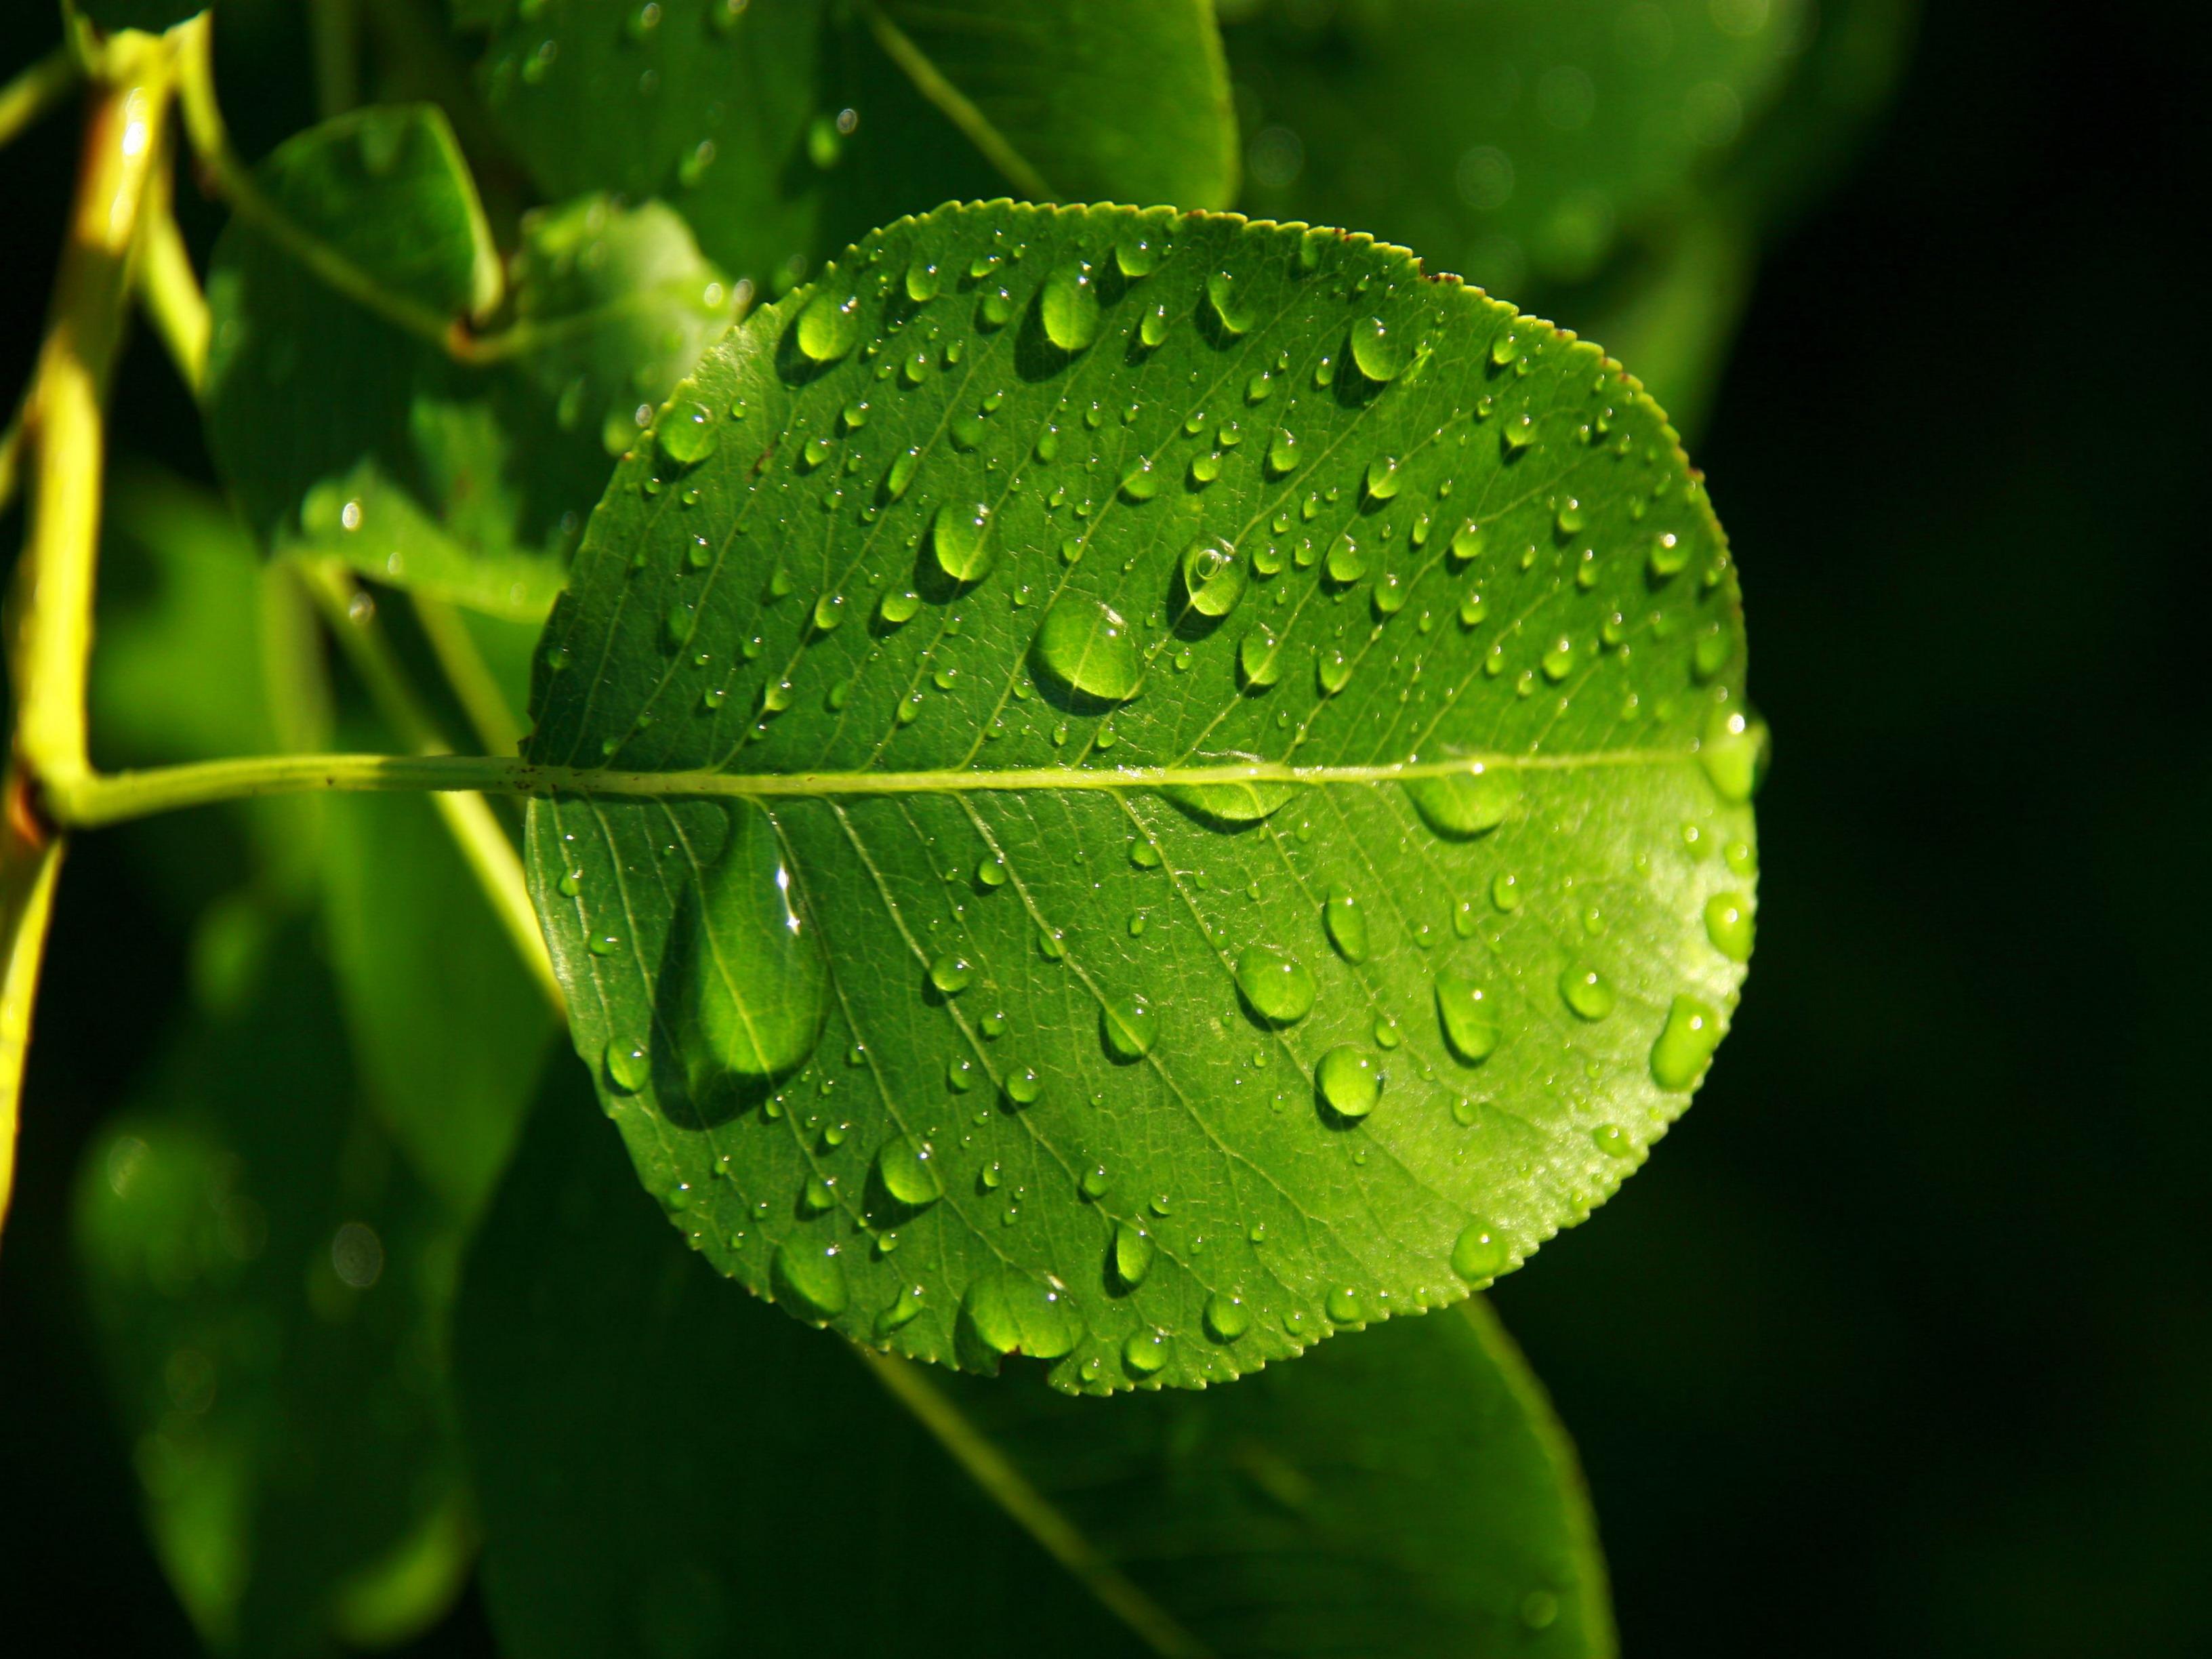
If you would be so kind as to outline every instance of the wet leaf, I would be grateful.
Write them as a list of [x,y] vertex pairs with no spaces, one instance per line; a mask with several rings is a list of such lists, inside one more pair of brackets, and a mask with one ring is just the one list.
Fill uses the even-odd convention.
[[[1194,1386],[1297,1352],[1328,1332],[1458,1299],[1603,1200],[1680,1111],[1732,1007],[1742,966],[1708,935],[1709,902],[1749,912],[1762,728],[1743,704],[1741,615],[1721,532],[1659,411],[1601,354],[1361,239],[1195,216],[994,206],[898,223],[710,353],[599,511],[539,659],[532,754],[565,793],[532,806],[529,860],[577,1039],[647,1183],[719,1266],[804,1316],[910,1355],[989,1370],[1011,1350],[1048,1358],[1061,1388],[1130,1387],[1129,1339],[1156,1329],[1177,1339],[1158,1380]],[[1193,602],[1195,548],[1218,544],[1249,577],[1224,614]],[[973,266],[998,249],[1006,263],[917,304],[902,282],[916,260]],[[1249,951],[1283,952],[1311,978],[1310,1011],[1292,1015]],[[1087,344],[1065,337],[1075,282],[1096,288]],[[1248,1309],[1245,1329],[1208,1337],[1215,1297]],[[877,1322],[916,1282],[924,1311],[892,1331]]]

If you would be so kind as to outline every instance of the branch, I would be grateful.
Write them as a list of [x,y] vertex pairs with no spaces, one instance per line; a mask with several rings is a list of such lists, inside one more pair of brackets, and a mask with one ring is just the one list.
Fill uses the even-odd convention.
[[56,106],[79,83],[82,70],[71,48],[64,44],[25,70],[0,88],[0,149],[4,147]]

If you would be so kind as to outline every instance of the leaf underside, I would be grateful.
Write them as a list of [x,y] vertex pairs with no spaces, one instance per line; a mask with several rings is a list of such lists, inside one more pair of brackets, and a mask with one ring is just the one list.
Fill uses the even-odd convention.
[[1741,605],[1721,532],[1662,415],[1602,354],[1362,238],[1216,216],[998,204],[897,222],[712,350],[610,487],[540,650],[532,758],[606,771],[592,787],[532,804],[527,856],[577,1041],[646,1183],[715,1267],[805,1317],[908,1355],[989,1371],[1010,1351],[1045,1358],[1063,1389],[1224,1381],[1342,1328],[1459,1299],[1602,1201],[1685,1105],[1731,1009],[1749,944],[1758,726],[1743,709]]
[[[828,1626],[896,1631],[905,1651],[1213,1654],[1509,1655],[1577,1659],[1613,1651],[1602,1569],[1571,1451],[1511,1345],[1482,1304],[1414,1320],[1231,1389],[1093,1404],[888,1362],[890,1385],[931,1431],[892,1403],[848,1350],[731,1299],[668,1237],[578,1101],[579,1077],[548,1090],[470,1260],[457,1328],[456,1378],[486,1524],[485,1605],[505,1651],[526,1659],[639,1650],[709,1656],[814,1645]],[[547,1459],[546,1446],[594,1446],[592,1459]],[[953,1552],[913,1546],[917,1523]]]

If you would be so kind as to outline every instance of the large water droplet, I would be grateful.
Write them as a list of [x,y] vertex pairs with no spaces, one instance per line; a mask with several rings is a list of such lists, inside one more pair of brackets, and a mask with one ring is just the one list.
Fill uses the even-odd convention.
[[1181,574],[1190,609],[1202,616],[1218,618],[1235,608],[1246,586],[1246,574],[1232,544],[1217,536],[1194,541],[1185,551],[1181,562]]
[[1480,1064],[1498,1048],[1502,1035],[1494,1005],[1479,985],[1458,972],[1448,969],[1437,974],[1434,988],[1438,1015],[1446,1039],[1454,1052],[1468,1064]]
[[876,1170],[885,1191],[900,1203],[915,1208],[927,1206],[943,1196],[943,1186],[928,1145],[909,1135],[901,1135],[884,1144],[876,1155]]
[[1511,774],[1475,763],[1466,770],[1407,781],[1401,785],[1425,824],[1437,836],[1452,840],[1469,839],[1494,829],[1510,815],[1519,799],[1519,786]]
[[1450,1258],[1455,1273],[1472,1285],[1480,1286],[1491,1281],[1507,1265],[1508,1253],[1504,1243],[1488,1224],[1478,1221],[1465,1228],[1455,1241]]
[[681,987],[681,1006],[689,1008],[704,1052],[721,1071],[758,1079],[781,1075],[804,1061],[816,1045],[828,1007],[828,963],[818,932],[804,913],[780,838],[767,812],[752,803],[740,803],[730,811],[728,839],[720,854],[701,875],[678,958],[689,983]]
[[856,343],[860,328],[858,296],[825,289],[817,293],[801,310],[794,327],[798,349],[808,360],[817,364],[827,364],[844,356]]
[[1710,1005],[1686,994],[1674,998],[1667,1020],[1650,1054],[1650,1066],[1653,1080],[1661,1090],[1677,1092],[1692,1090],[1711,1059],[1722,1036],[1719,1017]]
[[693,400],[674,404],[664,416],[658,429],[658,441],[662,452],[679,467],[691,465],[708,457],[718,448],[720,436],[720,423],[710,409]]
[[972,1283],[963,1302],[963,1315],[975,1337],[988,1350],[1001,1354],[1020,1353],[1042,1359],[1058,1358],[1073,1350],[1082,1329],[1064,1289],[1054,1282],[1006,1267]]
[[1122,1285],[1133,1288],[1143,1284],[1154,1259],[1155,1247],[1148,1234],[1132,1222],[1121,1221],[1116,1224],[1113,1242],[1114,1273]]
[[1354,325],[1351,331],[1351,350],[1356,366],[1368,380],[1379,383],[1389,382],[1403,369],[1407,351],[1402,331],[1393,329],[1380,318],[1371,317]]
[[954,581],[965,585],[980,580],[990,570],[996,556],[988,536],[989,508],[980,503],[957,505],[949,502],[939,506],[931,529],[931,549],[939,568]]
[[1324,901],[1323,914],[1325,930],[1336,951],[1347,961],[1357,964],[1366,961],[1370,951],[1370,933],[1365,913],[1349,890],[1339,884],[1330,888]]
[[604,1066],[610,1086],[621,1092],[632,1093],[643,1087],[650,1075],[649,1056],[643,1045],[630,1038],[612,1037],[607,1040],[603,1051]]
[[1148,1053],[1157,1041],[1158,1021],[1148,1001],[1139,994],[1129,994],[1109,1000],[1101,1010],[1102,1038],[1111,1054],[1122,1060],[1136,1060]]
[[1222,270],[1211,274],[1206,280],[1207,297],[1223,328],[1232,335],[1243,333],[1252,325],[1255,316],[1243,298],[1241,280],[1231,271]]
[[836,1246],[787,1239],[777,1245],[771,1261],[771,1281],[777,1300],[811,1320],[825,1323],[843,1315],[849,1304],[849,1289],[841,1255]]
[[1708,939],[1717,951],[1733,961],[1747,962],[1753,946],[1753,921],[1749,902],[1745,894],[1725,892],[1714,895],[1705,906],[1704,915]]
[[1255,627],[1240,642],[1238,652],[1238,667],[1247,686],[1263,689],[1277,683],[1282,670],[1282,654],[1277,637],[1263,625]]
[[1269,945],[1254,945],[1242,952],[1234,969],[1237,984],[1254,1009],[1265,1018],[1278,1024],[1295,1024],[1310,1012],[1316,1000],[1316,984],[1310,972],[1291,954]]
[[953,951],[944,951],[933,957],[928,967],[928,977],[937,990],[946,996],[957,995],[972,983],[974,974],[972,964],[964,957]]
[[1380,1060],[1370,1052],[1351,1043],[1330,1048],[1322,1057],[1316,1069],[1316,1081],[1322,1098],[1334,1111],[1346,1118],[1363,1118],[1373,1111],[1383,1086]]
[[1109,605],[1081,596],[1070,594],[1057,603],[1041,625],[1031,652],[1035,667],[1050,681],[1088,698],[1115,702],[1127,701],[1138,693],[1143,665],[1127,623]]
[[1147,1378],[1156,1375],[1167,1364],[1170,1340],[1157,1331],[1146,1330],[1135,1333],[1128,1337],[1122,1348],[1122,1359],[1125,1367],[1133,1376]]
[[1203,1318],[1209,1334],[1222,1344],[1233,1344],[1249,1330],[1251,1321],[1250,1310],[1242,1299],[1223,1292],[1216,1292],[1208,1297],[1203,1311]]
[[1763,781],[1770,748],[1769,731],[1764,720],[1747,710],[1723,707],[1715,709],[1706,726],[1698,749],[1698,758],[1717,793],[1725,801],[1737,805],[1750,800]]
[[1595,969],[1583,964],[1565,969],[1559,978],[1559,991],[1570,1010],[1581,1018],[1593,1022],[1604,1019],[1613,1011],[1618,997],[1612,985]]
[[1101,327],[1101,307],[1089,266],[1070,260],[1056,267],[1045,279],[1040,296],[1040,317],[1047,337],[1063,351],[1074,354],[1092,343]]

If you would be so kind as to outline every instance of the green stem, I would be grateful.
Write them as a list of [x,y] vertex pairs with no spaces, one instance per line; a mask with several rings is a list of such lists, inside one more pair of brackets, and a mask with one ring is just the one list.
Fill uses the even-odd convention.
[[[343,568],[326,561],[301,563],[301,576],[388,725],[419,756],[416,764],[453,758],[375,617],[374,602]],[[558,1010],[562,1005],[559,988],[529,893],[526,877],[512,840],[483,794],[464,785],[415,784],[411,787],[434,791],[434,804],[530,973]],[[272,757],[264,762],[314,760],[314,757]],[[278,793],[249,787],[248,793]],[[305,787],[343,787],[308,782]],[[214,763],[246,766],[247,762]]]
[[1056,194],[1035,166],[1008,141],[971,100],[939,70],[933,61],[874,3],[867,3],[865,14],[879,47],[902,70],[916,87],[1024,197],[1048,202]]
[[210,313],[173,212],[173,173],[166,155],[149,186],[141,230],[135,281],[143,305],[182,378],[196,398],[203,392],[211,325]]
[[78,84],[82,73],[72,50],[66,44],[31,65],[0,88],[0,149],[5,146],[54,107]]
[[418,592],[410,596],[415,612],[447,683],[466,715],[483,750],[493,755],[511,755],[519,751],[523,731],[459,609],[446,600]]
[[361,753],[248,757],[76,778],[65,787],[48,786],[43,805],[56,822],[72,829],[93,829],[171,811],[249,797],[308,792],[474,792],[532,798],[566,796],[616,799],[815,799],[982,793],[1145,791],[1258,784],[1299,787],[1375,786],[1495,770],[1552,772],[1591,768],[1696,764],[1690,751],[1620,750],[1587,755],[1459,757],[1446,760],[1370,766],[1292,767],[1273,763],[1101,769],[1066,767],[910,772],[873,771],[754,774],[679,770],[641,771],[543,764],[513,757],[431,754],[408,757]]

